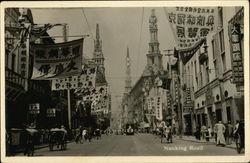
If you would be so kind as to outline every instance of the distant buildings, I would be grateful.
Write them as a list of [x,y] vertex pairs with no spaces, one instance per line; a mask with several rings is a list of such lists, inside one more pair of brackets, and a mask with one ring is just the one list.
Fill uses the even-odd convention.
[[[193,135],[197,127],[205,126],[213,128],[219,120],[226,124],[230,122],[233,124],[238,120],[244,119],[244,50],[244,24],[243,20],[244,16],[244,7],[218,7],[218,28],[214,33],[210,33],[206,38],[202,40],[196,45],[194,53],[189,53],[190,58],[186,60],[180,57],[186,52],[173,49],[172,54],[179,62],[170,65],[170,60],[168,63],[168,69],[164,71],[162,67],[162,56],[159,49],[159,43],[157,39],[157,19],[153,10],[149,22],[150,40],[149,47],[149,51],[147,55],[147,64],[142,75],[129,92],[124,95],[122,106],[123,106],[123,115],[124,123],[133,123],[140,127],[148,126],[152,129],[159,127],[160,117],[156,118],[158,113],[150,113],[151,104],[155,101],[154,96],[162,95],[162,120],[175,125],[180,134]],[[151,98],[152,103],[148,103]]]

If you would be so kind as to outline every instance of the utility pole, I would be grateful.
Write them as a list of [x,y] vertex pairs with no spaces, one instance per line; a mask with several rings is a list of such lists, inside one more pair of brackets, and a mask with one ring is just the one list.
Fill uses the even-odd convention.
[[[68,109],[68,121],[69,129],[71,129],[71,102],[70,97],[71,99],[70,94],[70,89],[67,89],[67,95]],[[68,31],[67,24],[64,24],[62,27],[63,37],[63,41],[66,42],[68,41]]]

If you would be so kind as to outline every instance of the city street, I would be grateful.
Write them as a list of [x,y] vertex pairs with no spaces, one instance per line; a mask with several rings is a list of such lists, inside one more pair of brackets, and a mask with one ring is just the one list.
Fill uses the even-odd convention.
[[[60,151],[56,150],[50,152],[48,147],[40,149],[35,151],[35,156],[180,156],[185,155],[189,156],[200,155],[206,156],[219,155],[238,155],[235,149],[228,148],[222,147],[218,147],[211,143],[210,144],[187,141],[181,140],[175,137],[172,144],[161,144],[159,137],[151,134],[137,134],[132,136],[120,135],[108,135],[110,136],[103,135],[101,140],[95,140],[95,139],[91,142],[85,142],[82,144],[77,144],[74,142],[69,143],[66,151]],[[21,152],[18,156],[22,156]]]

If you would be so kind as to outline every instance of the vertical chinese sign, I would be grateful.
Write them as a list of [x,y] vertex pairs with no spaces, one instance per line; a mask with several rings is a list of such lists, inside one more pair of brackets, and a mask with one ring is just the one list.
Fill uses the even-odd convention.
[[243,44],[243,26],[244,28],[243,20],[244,14],[243,9],[245,8],[242,8],[229,23],[229,35],[231,46],[231,54],[232,68],[233,74],[232,72],[233,83],[234,83],[239,86],[245,85],[244,84],[244,61],[243,56],[244,52],[242,44]]
[[63,78],[75,75],[81,73],[82,67],[81,69],[82,56],[83,42],[84,38],[81,39],[63,43],[59,43],[50,45],[42,44],[36,44],[32,45],[32,47],[34,51],[34,62],[32,78],[34,80],[49,80],[59,78]]
[[163,116],[162,118],[162,100],[161,96],[157,96],[156,99],[156,112],[155,113],[157,121],[158,120],[162,120]]

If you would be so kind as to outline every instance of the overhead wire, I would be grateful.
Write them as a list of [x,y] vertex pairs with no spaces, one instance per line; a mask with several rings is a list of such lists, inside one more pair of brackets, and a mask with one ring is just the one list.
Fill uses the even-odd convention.
[[93,40],[94,40],[94,36],[91,30],[88,20],[83,8],[82,7],[82,12],[87,24],[88,28],[89,31],[91,35]]
[[140,54],[141,50],[141,43],[142,37],[141,39],[142,35],[142,30],[143,24],[144,12],[144,8],[143,6],[142,11],[141,22],[140,27],[139,42],[139,47],[137,57],[136,73],[137,76],[138,73],[139,59]]

